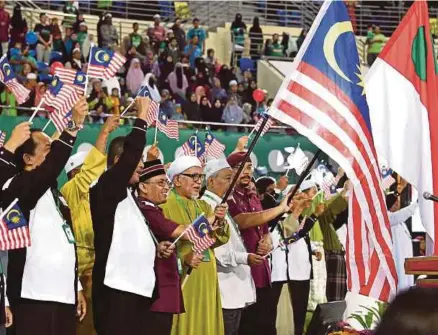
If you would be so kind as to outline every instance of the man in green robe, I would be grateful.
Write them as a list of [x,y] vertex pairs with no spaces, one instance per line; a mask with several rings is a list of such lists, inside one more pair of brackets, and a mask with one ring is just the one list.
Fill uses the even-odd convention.
[[[179,260],[181,281],[185,280],[189,267],[194,268],[183,288],[183,297],[186,314],[174,315],[172,335],[224,335],[224,326],[215,257],[213,249],[227,242],[229,238],[229,226],[216,228],[210,235],[216,239],[215,244],[200,255],[194,254],[192,250],[193,244],[188,241],[179,241],[177,245],[177,255]],[[183,225],[190,225],[199,215],[203,214],[208,218],[215,218],[223,222],[226,206],[216,208],[214,213],[209,205],[204,201],[198,199],[204,177],[201,162],[194,156],[184,156],[176,159],[170,166],[167,173],[174,186],[168,197],[167,202],[161,206],[165,217]]]

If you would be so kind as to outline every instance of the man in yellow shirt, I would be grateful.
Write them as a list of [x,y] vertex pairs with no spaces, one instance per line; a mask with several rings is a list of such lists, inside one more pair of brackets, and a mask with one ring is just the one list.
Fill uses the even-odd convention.
[[70,209],[77,248],[78,266],[78,275],[82,285],[88,304],[88,312],[85,318],[77,327],[77,335],[86,335],[95,334],[93,323],[93,314],[91,308],[91,299],[92,273],[94,262],[94,236],[89,201],[89,189],[91,184],[98,179],[105,170],[106,166],[106,147],[109,134],[117,128],[119,124],[119,116],[111,116],[106,121],[102,128],[94,147],[88,152],[79,152],[69,158],[65,169],[69,180],[61,189],[61,193],[67,202]]

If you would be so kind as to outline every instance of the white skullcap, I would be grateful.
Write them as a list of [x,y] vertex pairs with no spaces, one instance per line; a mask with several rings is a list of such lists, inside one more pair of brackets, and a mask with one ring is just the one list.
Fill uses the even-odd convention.
[[316,186],[316,182],[311,179],[308,179],[303,181],[299,188],[301,191],[305,191],[311,188]]
[[226,169],[232,169],[226,160],[227,159],[213,159],[208,161],[205,167],[204,171],[207,179],[213,175],[221,170]]
[[26,77],[28,80],[35,80],[37,79],[37,75],[35,73],[31,72],[32,73],[28,73]]
[[65,167],[65,171],[67,174],[73,170],[74,169],[80,166],[84,163],[85,159],[88,154],[88,152],[78,152],[70,157]]
[[194,156],[182,156],[177,158],[172,162],[167,171],[167,174],[170,181],[172,181],[175,176],[180,174],[189,169],[192,167],[202,167],[202,165],[198,158]]
[[238,84],[236,80],[232,80],[229,82],[229,86],[239,85]]
[[161,16],[159,14],[155,14],[153,17],[153,19],[161,19]]

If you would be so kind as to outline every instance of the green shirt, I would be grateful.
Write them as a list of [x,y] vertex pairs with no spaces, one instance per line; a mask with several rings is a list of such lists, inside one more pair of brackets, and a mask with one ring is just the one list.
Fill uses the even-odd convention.
[[386,38],[383,34],[379,33],[380,34],[374,34],[373,38],[372,38],[370,43],[371,43],[368,49],[368,53],[375,54],[376,54],[380,53],[386,40]]
[[282,44],[278,42],[274,44],[273,43],[271,47],[270,56],[284,57],[284,48]]
[[7,105],[10,107],[8,108],[4,107],[2,113],[2,115],[13,116],[17,116],[17,109],[15,108],[17,105],[15,96],[11,93],[10,92],[6,93],[6,91],[3,91],[0,95],[0,100],[2,105]]
[[322,215],[318,217],[320,228],[322,232],[324,244],[324,251],[342,251],[343,247],[334,228],[332,224],[335,220],[337,215],[346,209],[348,205],[348,203],[343,196],[339,194],[330,199],[327,205],[327,208]]

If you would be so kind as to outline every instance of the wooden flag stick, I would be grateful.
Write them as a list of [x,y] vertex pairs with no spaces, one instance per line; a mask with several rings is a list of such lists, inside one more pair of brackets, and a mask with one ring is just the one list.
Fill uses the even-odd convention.
[[90,61],[93,51],[93,46],[91,46],[89,56],[86,75],[85,81],[84,92],[84,97],[87,97],[87,91],[89,80],[89,71]]

